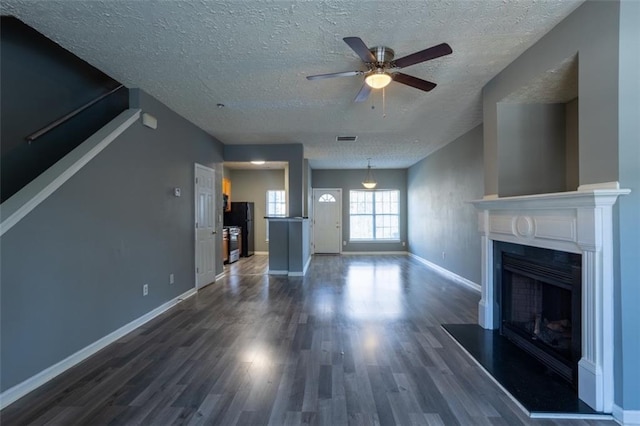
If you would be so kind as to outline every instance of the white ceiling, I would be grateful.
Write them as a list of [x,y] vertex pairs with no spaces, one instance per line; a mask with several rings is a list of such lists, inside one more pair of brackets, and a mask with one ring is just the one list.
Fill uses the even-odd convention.
[[[239,0],[157,1],[141,0],[105,1],[58,1],[2,0],[2,14],[12,14],[125,85],[143,89],[226,144],[302,143],[312,168],[365,168],[368,156],[377,168],[406,168],[481,123],[481,89],[496,74],[576,8],[583,0],[495,0],[359,1],[347,0],[307,1]],[[394,82],[386,90],[384,104],[381,92],[374,92],[366,103],[352,102],[362,83],[362,76],[308,81],[306,75],[365,69],[357,56],[341,39],[348,36],[359,36],[370,46],[381,45],[393,48],[397,58],[446,41],[454,50],[451,55],[402,69],[405,73],[439,84],[429,94]],[[358,135],[357,142],[335,142],[338,135]]]

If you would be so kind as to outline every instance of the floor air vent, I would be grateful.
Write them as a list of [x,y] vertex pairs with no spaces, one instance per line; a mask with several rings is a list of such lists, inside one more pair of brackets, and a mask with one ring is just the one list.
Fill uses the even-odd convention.
[[358,136],[337,136],[336,139],[337,142],[352,142],[356,141],[357,137]]

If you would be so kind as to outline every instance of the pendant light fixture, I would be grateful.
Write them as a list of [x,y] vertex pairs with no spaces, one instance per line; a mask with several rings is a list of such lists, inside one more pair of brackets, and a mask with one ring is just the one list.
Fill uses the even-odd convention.
[[373,177],[371,172],[370,159],[371,158],[366,159],[368,160],[367,171],[366,176],[362,184],[366,189],[373,189],[376,187],[377,183]]

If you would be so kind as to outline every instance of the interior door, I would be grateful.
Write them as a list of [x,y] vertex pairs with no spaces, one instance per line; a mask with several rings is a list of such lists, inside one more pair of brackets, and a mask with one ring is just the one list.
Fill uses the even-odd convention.
[[313,195],[314,199],[313,206],[314,224],[313,228],[314,242],[314,253],[337,254],[341,252],[342,228],[341,224],[342,212],[342,189],[313,189]]
[[195,165],[195,227],[196,245],[195,249],[196,267],[196,288],[200,288],[209,284],[215,281],[216,271],[216,252],[215,248],[216,232],[215,209],[214,197],[215,193],[215,177],[214,170],[198,164]]

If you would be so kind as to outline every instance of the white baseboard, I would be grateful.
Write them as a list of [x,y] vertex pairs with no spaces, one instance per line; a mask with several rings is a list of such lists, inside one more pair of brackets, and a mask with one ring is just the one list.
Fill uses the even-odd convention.
[[187,298],[194,295],[197,291],[193,288],[171,300],[109,334],[96,341],[61,361],[49,367],[26,380],[8,389],[0,394],[0,409],[2,409],[51,380],[60,374],[73,367],[96,353],[110,344],[163,313]]
[[451,280],[466,286],[478,292],[481,292],[481,285],[477,284],[444,268],[416,255],[412,253],[408,253],[408,255],[417,260],[436,272]]
[[224,272],[219,273],[221,274],[216,275],[215,280],[216,281],[217,281],[225,277],[226,276],[226,272],[222,271]]
[[344,255],[407,255],[410,254],[406,251],[370,251],[366,252],[350,251],[342,251],[341,254]]
[[634,426],[640,425],[640,410],[625,410],[615,404],[613,404],[612,414],[615,421],[622,425],[629,426],[636,425]]
[[289,274],[289,271],[287,270],[273,270],[269,269],[268,274],[271,275],[285,275],[285,276]]
[[255,255],[261,256],[263,255],[267,255],[270,253],[267,251],[255,251],[254,254]]

